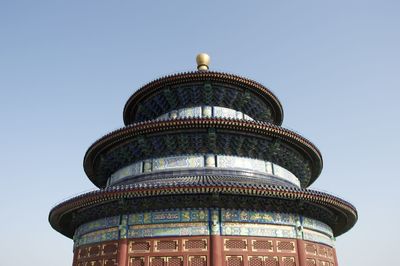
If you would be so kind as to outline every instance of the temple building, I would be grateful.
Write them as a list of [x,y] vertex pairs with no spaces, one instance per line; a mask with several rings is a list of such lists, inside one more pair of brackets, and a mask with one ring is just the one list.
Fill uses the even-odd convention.
[[320,176],[323,165],[321,153],[311,142],[295,132],[282,128],[283,110],[280,101],[268,88],[250,79],[226,73],[209,71],[209,56],[201,53],[197,58],[198,71],[175,74],[157,79],[141,87],[128,99],[123,112],[124,127],[109,133],[92,144],[84,156],[84,170],[90,180],[98,189],[64,201],[50,210],[49,221],[55,230],[73,240],[73,265],[80,266],[223,266],[338,266],[335,248],[335,238],[349,230],[357,222],[357,210],[349,203],[332,195],[307,188]]

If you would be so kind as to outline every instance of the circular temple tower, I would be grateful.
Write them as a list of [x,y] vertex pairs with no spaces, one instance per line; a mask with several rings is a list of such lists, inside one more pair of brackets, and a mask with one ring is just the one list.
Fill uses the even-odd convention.
[[266,87],[252,80],[234,75],[208,70],[208,55],[202,54],[197,57],[198,71],[167,76],[151,82],[139,89],[128,99],[123,112],[125,127],[107,134],[89,147],[84,158],[84,169],[88,177],[100,189],[69,199],[50,210],[49,221],[53,228],[74,241],[73,265],[86,266],[178,266],[182,265],[197,266],[329,266],[338,265],[334,246],[335,238],[349,230],[357,221],[357,211],[350,203],[329,194],[307,189],[317,178],[322,170],[323,162],[320,152],[311,142],[296,133],[281,127],[283,112],[281,104],[275,95]]

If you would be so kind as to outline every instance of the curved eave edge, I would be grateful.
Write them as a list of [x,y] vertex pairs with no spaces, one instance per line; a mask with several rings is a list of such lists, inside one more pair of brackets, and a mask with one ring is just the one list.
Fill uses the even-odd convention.
[[346,221],[345,226],[339,231],[334,232],[334,236],[339,236],[352,228],[357,221],[358,215],[356,208],[350,203],[332,195],[314,190],[293,188],[277,186],[258,186],[252,185],[230,186],[212,185],[204,186],[194,185],[178,186],[171,184],[170,186],[154,187],[144,185],[143,187],[123,186],[112,187],[83,194],[63,202],[53,208],[49,214],[49,221],[51,225],[55,230],[68,237],[72,238],[72,235],[65,232],[60,224],[63,216],[67,214],[83,208],[87,208],[96,205],[103,204],[123,199],[128,199],[142,197],[164,196],[171,195],[194,194],[192,193],[200,194],[219,193],[237,195],[243,195],[259,197],[267,197],[285,200],[297,200],[324,206],[330,209],[335,209],[345,217]]
[[269,101],[273,107],[276,115],[276,124],[281,125],[283,120],[284,114],[282,105],[279,100],[273,92],[263,85],[251,79],[232,74],[222,72],[210,71],[194,71],[190,72],[186,72],[165,76],[148,83],[137,90],[128,100],[124,107],[123,114],[124,125],[130,125],[131,110],[137,98],[141,98],[143,94],[150,94],[155,90],[162,86],[177,84],[185,82],[200,81],[213,80],[226,82],[232,84],[238,84],[258,90],[267,95],[272,101]]
[[298,147],[303,149],[306,154],[311,157],[312,162],[317,164],[316,169],[308,183],[302,185],[306,187],[313,183],[322,171],[323,165],[322,155],[316,146],[310,141],[298,134],[292,131],[273,124],[259,121],[248,121],[235,119],[215,118],[182,118],[169,120],[152,120],[129,125],[120,129],[110,132],[92,144],[88,149],[84,157],[83,165],[85,172],[91,181],[97,186],[101,188],[106,184],[100,184],[95,180],[92,168],[92,164],[100,152],[104,149],[113,145],[121,142],[131,137],[149,133],[153,133],[172,130],[182,129],[205,128],[213,127],[223,129],[240,130],[241,132],[256,133],[263,135],[278,137]]

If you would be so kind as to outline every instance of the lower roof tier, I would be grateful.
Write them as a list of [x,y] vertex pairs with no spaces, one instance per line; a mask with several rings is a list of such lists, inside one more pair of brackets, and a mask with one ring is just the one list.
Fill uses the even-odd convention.
[[101,188],[105,187],[109,178],[119,170],[143,160],[191,154],[210,154],[246,157],[266,161],[281,166],[298,178],[302,187],[307,187],[316,180],[322,169],[323,161],[319,150],[309,141],[296,133],[272,124],[254,121],[237,120],[218,118],[188,118],[162,121],[155,120],[131,125],[110,133],[97,141],[88,149],[84,159],[84,168],[87,175],[94,184]]
[[161,210],[179,208],[211,208],[242,209],[297,214],[317,220],[329,225],[335,236],[341,235],[350,229],[357,220],[357,212],[354,206],[344,200],[328,194],[316,191],[291,187],[273,186],[254,183],[250,185],[220,178],[216,176],[203,177],[199,176],[186,179],[184,182],[179,181],[166,183],[140,183],[122,186],[116,186],[87,193],[61,203],[52,209],[49,215],[49,220],[53,228],[68,237],[72,238],[76,229],[81,225],[94,220],[126,213],[132,213],[155,210]]

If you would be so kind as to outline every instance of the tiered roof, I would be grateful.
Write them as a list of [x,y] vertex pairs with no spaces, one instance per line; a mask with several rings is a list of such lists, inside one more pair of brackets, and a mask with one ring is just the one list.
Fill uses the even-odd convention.
[[[107,134],[90,146],[84,157],[84,169],[89,178],[100,190],[87,193],[63,202],[52,209],[49,216],[50,222],[54,229],[71,238],[76,228],[84,223],[103,217],[146,210],[176,208],[242,208],[297,213],[322,221],[331,227],[335,236],[342,234],[351,228],[357,220],[357,211],[351,204],[334,196],[306,188],[316,180],[321,172],[323,165],[321,153],[311,142],[294,132],[280,127],[283,119],[283,109],[277,97],[266,87],[249,79],[225,73],[201,70],[164,77],[149,83],[135,92],[126,103],[123,114],[125,127]],[[259,159],[279,165],[294,174],[300,180],[300,188],[290,184],[286,186],[270,177],[258,175],[239,176],[231,172],[220,172],[207,169],[199,174],[192,174],[183,172],[179,175],[170,174],[144,173],[139,176],[129,177],[131,182],[118,185],[108,185],[107,181],[113,173],[137,161],[181,154],[218,154],[238,156]],[[256,121],[226,118],[208,117],[159,118],[165,114],[178,109],[201,106],[217,106],[231,109],[251,117]]]

